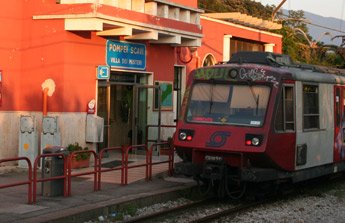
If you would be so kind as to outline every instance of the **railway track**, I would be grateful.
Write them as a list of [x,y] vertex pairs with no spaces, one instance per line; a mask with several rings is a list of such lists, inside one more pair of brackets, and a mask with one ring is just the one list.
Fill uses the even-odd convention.
[[[192,215],[194,211],[196,213],[198,209],[209,209],[209,207],[207,206],[214,205],[215,210],[219,203],[216,199],[212,198],[211,199],[207,199],[186,204],[172,208],[160,211],[150,214],[142,216],[135,217],[123,222],[126,223],[132,223],[155,222],[162,222],[165,220],[174,218],[175,220],[178,216],[182,216],[185,214]],[[228,206],[228,207],[213,212],[202,217],[196,217],[195,219],[188,221],[191,223],[195,223],[210,222],[214,220],[219,219],[223,217],[230,217],[242,212],[247,211],[264,204],[269,202],[269,200],[263,201],[248,201],[241,204],[230,204],[228,203],[221,206]]]
[[230,218],[228,217],[234,216],[242,212],[243,212],[247,211],[264,204],[268,202],[267,201],[265,202],[252,202],[244,204],[240,204],[234,207],[228,208],[224,210],[217,212],[213,214],[208,215],[204,217],[200,218],[190,221],[190,223],[200,223],[211,222],[214,220],[221,219],[219,218],[225,217]]
[[154,222],[155,219],[158,219],[156,220],[163,218],[164,216],[171,215],[185,211],[186,209],[190,209],[199,207],[203,205],[205,205],[209,202],[214,202],[214,199],[212,198],[210,199],[206,199],[193,202],[182,205],[172,208],[167,209],[153,213],[147,215],[135,217],[128,220],[124,221],[124,223],[130,223],[149,222]]
[[[256,209],[261,209],[263,205],[266,209],[273,205],[280,205],[296,199],[303,199],[308,196],[317,197],[325,191],[328,191],[332,188],[336,188],[338,184],[344,184],[344,179],[342,174],[331,178],[325,178],[311,181],[307,183],[305,182],[302,184],[286,186],[282,188],[283,190],[278,193],[267,194],[263,196],[256,196],[259,195],[253,191],[251,191],[247,196],[241,200],[234,201],[234,200],[220,202],[219,198],[210,198],[194,202],[190,201],[183,201],[188,203],[171,208],[162,210],[162,206],[150,207],[146,213],[150,212],[152,213],[140,216],[136,216],[120,221],[124,223],[137,222],[163,222],[167,223],[172,222],[187,222],[191,223],[206,222],[216,222],[222,220],[225,222],[233,220],[240,216],[244,216],[250,212],[255,212]],[[253,200],[254,197],[261,200]],[[151,210],[155,210],[154,214]],[[261,195],[264,193],[258,193]],[[180,204],[182,202],[176,202]],[[273,203],[278,202],[278,204]]]

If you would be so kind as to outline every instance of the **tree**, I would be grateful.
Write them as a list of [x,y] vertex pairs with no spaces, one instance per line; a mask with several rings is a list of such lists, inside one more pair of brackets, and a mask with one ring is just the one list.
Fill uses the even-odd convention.
[[276,32],[283,36],[283,50],[282,48],[283,53],[289,55],[293,60],[305,63],[309,63],[312,61],[311,50],[311,40],[310,42],[311,37],[308,33],[308,29],[305,22],[307,20],[304,16],[304,11],[300,10],[296,11],[290,10],[287,18],[282,18],[282,16],[279,16],[282,23],[282,29]]
[[[321,42],[312,39],[308,32],[308,28],[306,24],[306,20],[303,10],[293,11],[295,10],[289,10],[287,17],[280,12],[277,13],[278,22],[282,23],[282,29],[277,31],[273,31],[283,36],[282,42],[283,44],[282,49],[283,53],[288,55],[295,61],[307,63],[334,65],[343,64],[343,60],[339,61],[339,56],[330,55],[326,54],[328,48]],[[251,16],[260,18],[270,20],[272,13],[276,6],[270,5],[263,6],[260,2],[256,2],[252,0],[199,0],[199,8],[204,9],[206,13],[211,12],[238,12],[250,15]]]
[[206,13],[211,12],[239,12],[250,15],[256,17],[266,19],[270,18],[274,8],[273,6],[263,6],[261,3],[250,0],[199,0],[199,8],[204,9]]

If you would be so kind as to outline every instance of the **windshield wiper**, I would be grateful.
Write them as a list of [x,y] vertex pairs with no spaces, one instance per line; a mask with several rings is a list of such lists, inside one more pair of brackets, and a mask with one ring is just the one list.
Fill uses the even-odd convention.
[[210,115],[212,110],[213,104],[213,89],[214,85],[212,82],[211,86],[210,95],[211,93],[210,104],[209,109],[209,113]]
[[256,95],[252,85],[250,84],[252,83],[248,83],[248,85],[251,91],[253,98],[255,102],[256,106],[255,114],[258,115],[259,101],[259,96],[261,95],[257,94],[259,95]]

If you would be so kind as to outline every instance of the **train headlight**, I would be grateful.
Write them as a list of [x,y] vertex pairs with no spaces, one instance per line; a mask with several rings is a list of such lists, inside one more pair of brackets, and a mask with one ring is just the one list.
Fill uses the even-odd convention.
[[188,135],[184,132],[180,132],[179,137],[179,139],[183,141],[186,140],[187,136]]
[[228,74],[231,79],[236,79],[238,75],[238,70],[234,69],[231,69]]
[[252,145],[257,146],[260,144],[260,139],[256,137],[254,137],[254,139],[253,137],[251,141]]
[[246,134],[245,137],[245,145],[248,146],[259,146],[261,145],[263,140],[263,136],[262,135]]
[[194,136],[194,130],[185,129],[181,129],[180,131],[179,129],[179,136],[178,134],[179,140],[184,141],[192,141],[192,140]]

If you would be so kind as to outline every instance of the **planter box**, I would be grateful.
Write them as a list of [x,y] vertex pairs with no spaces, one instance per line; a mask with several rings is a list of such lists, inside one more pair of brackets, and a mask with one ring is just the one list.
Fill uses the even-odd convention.
[[90,166],[90,157],[89,157],[86,159],[76,160],[75,157],[73,157],[71,163],[71,168],[74,169],[85,168]]

